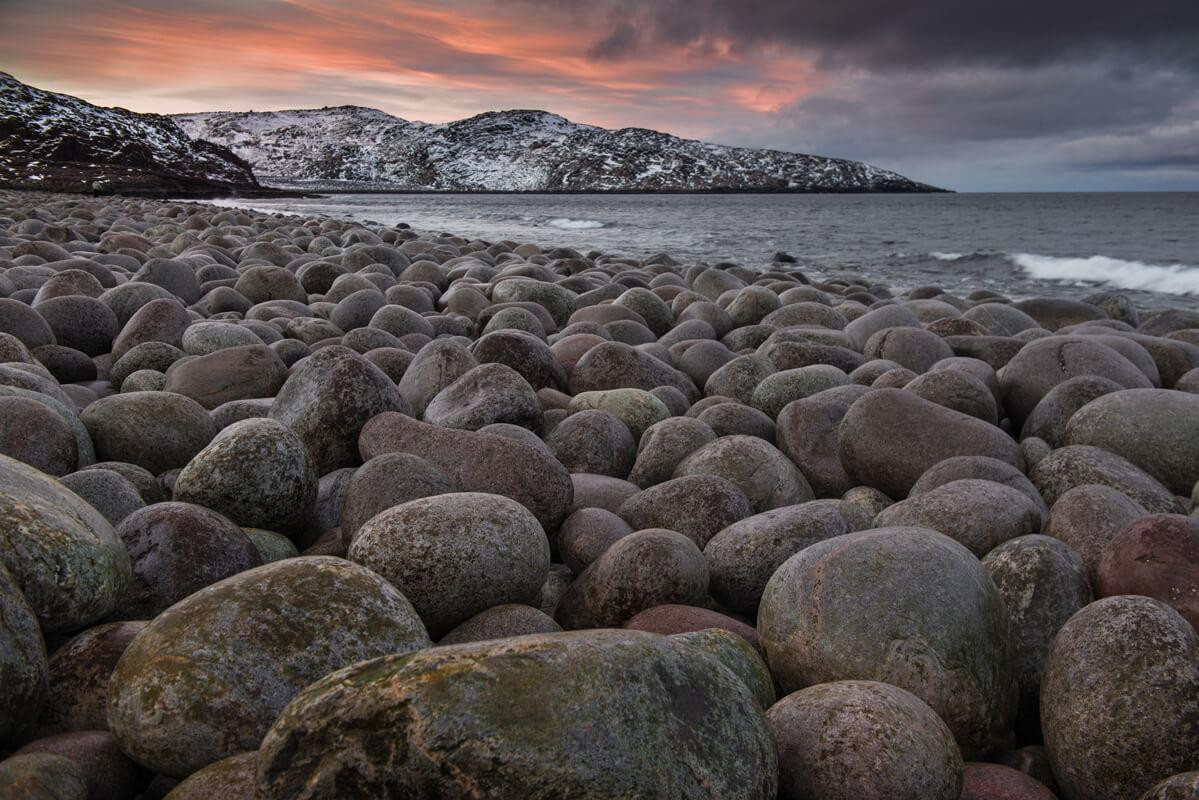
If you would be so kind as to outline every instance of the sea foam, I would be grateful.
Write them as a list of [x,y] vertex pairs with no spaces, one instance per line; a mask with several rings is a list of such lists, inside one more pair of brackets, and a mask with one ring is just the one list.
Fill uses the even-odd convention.
[[546,224],[550,226],[563,229],[588,229],[601,228],[605,227],[605,223],[596,220],[563,218],[550,219]]
[[1087,257],[1057,257],[1024,253],[1009,255],[1010,260],[1031,277],[1043,280],[1095,282],[1121,288],[1184,295],[1199,294],[1199,268],[1183,264],[1159,265],[1098,255]]

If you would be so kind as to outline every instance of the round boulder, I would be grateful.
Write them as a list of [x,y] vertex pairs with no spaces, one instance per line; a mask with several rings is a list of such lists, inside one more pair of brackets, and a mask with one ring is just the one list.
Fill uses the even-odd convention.
[[110,727],[124,751],[141,763],[167,776],[182,777],[225,757],[256,748],[285,705],[305,686],[341,667],[382,655],[410,652],[430,645],[424,627],[404,596],[380,576],[357,565],[333,557],[301,557],[268,564],[227,579],[185,599],[151,621],[124,652],[110,680],[108,717]]
[[1155,598],[1174,608],[1199,631],[1199,517],[1159,514],[1140,518],[1127,526],[1106,545],[1098,566],[1096,594],[1101,597],[1120,595],[1141,595]]
[[91,403],[79,416],[94,441],[97,457],[103,460],[127,462],[143,467],[156,475],[171,469],[184,467],[216,434],[215,426],[207,410],[194,400],[174,393],[155,391],[139,391],[107,396]]
[[411,602],[433,636],[438,637],[479,612],[504,603],[535,603],[550,566],[550,551],[544,530],[530,511],[518,503],[500,495],[466,492],[416,499],[376,515],[360,528],[348,550],[348,558],[377,572],[402,591]]

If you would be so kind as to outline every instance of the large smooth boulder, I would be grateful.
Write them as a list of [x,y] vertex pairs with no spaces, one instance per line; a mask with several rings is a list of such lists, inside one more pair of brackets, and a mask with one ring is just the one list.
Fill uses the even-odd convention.
[[235,523],[215,511],[191,503],[165,502],[145,507],[129,515],[116,529],[129,554],[132,564],[132,577],[127,590],[114,609],[109,618],[123,620],[151,619],[174,603],[215,582],[262,564],[262,559],[256,547]]
[[60,477],[75,470],[78,463],[78,449],[74,432],[68,422],[47,404],[28,397],[0,395],[0,453],[32,466],[50,475]]
[[374,516],[386,510],[420,498],[456,492],[460,490],[441,470],[425,459],[406,453],[387,453],[371,459],[353,473],[345,487],[340,509],[340,528],[347,541],[352,541],[361,527]]
[[794,554],[814,543],[850,532],[849,524],[839,511],[823,503],[815,502],[775,509],[744,518],[721,530],[706,543],[703,550],[709,569],[711,595],[733,611],[751,615],[756,613],[763,590],[778,567]]
[[4,741],[20,727],[27,725],[30,718],[35,715],[47,691],[48,681],[48,666],[46,649],[36,615],[26,600],[16,581],[4,565],[0,563],[0,742]]
[[1083,406],[1071,416],[1065,430],[1066,444],[1099,447],[1121,456],[1150,474],[1177,495],[1186,495],[1199,479],[1199,395],[1163,389],[1130,389],[1103,395]]
[[937,532],[919,528],[882,528],[843,535],[811,545],[784,562],[771,578],[763,594],[758,616],[758,626],[773,674],[786,692],[836,680],[876,680],[906,689],[930,705],[948,725],[966,757],[989,750],[1007,733],[1016,711],[1017,693],[1014,654],[1004,602],[982,565],[965,547]]
[[897,687],[873,681],[848,680],[820,684],[786,695],[766,712],[779,750],[779,800],[957,800],[962,786],[962,758],[951,731],[930,707],[911,693]]
[[708,570],[702,554],[693,541],[679,533],[663,529],[640,530],[622,537],[612,544],[573,581],[561,598],[554,617],[565,629],[573,629],[621,626],[638,613],[652,607],[665,604],[693,604],[701,601],[708,587]]
[[1068,620],[1052,643],[1041,684],[1041,718],[1046,749],[1062,794],[1066,800],[1123,800],[1139,795],[1164,778],[1197,767],[1199,749],[1199,638],[1193,628],[1174,610],[1157,600],[1136,596],[1116,596],[1091,603]]
[[317,476],[304,444],[289,428],[276,420],[258,418],[237,422],[223,430],[186,465],[175,480],[173,495],[175,500],[196,504],[219,512],[243,527],[261,528],[299,537],[311,523],[315,515],[317,496]]
[[691,453],[715,439],[717,435],[706,422],[690,417],[672,417],[656,423],[645,430],[640,437],[633,466],[628,475],[628,480],[644,489],[669,480],[680,462]]
[[274,350],[263,344],[235,347],[177,362],[167,370],[164,391],[177,393],[191,398],[210,411],[228,401],[274,397],[287,379],[287,368]]
[[357,531],[349,548],[348,558],[377,572],[402,591],[414,607],[435,639],[475,614],[503,603],[527,603],[535,601],[547,576],[550,560],[549,544],[540,525],[531,512],[513,499],[493,494],[462,492],[418,499],[387,510],[373,517]]
[[1040,684],[1050,645],[1063,624],[1078,611],[1091,602],[1093,594],[1082,559],[1062,541],[1043,535],[1030,535],[1008,540],[985,555],[982,562],[1003,598],[1010,619],[1021,699],[1021,714],[1036,720]]
[[363,429],[359,439],[359,446],[364,461],[385,453],[398,452],[419,456],[438,468],[462,491],[503,495],[517,501],[533,512],[546,531],[554,531],[569,511],[574,495],[574,485],[568,472],[546,449],[506,437],[487,433],[444,428],[423,423],[398,413],[383,413],[373,418]]
[[702,548],[717,532],[731,524],[752,514],[753,510],[749,500],[737,486],[727,479],[712,475],[693,475],[672,479],[635,494],[620,506],[618,513],[633,529],[664,528],[682,533]]
[[1017,443],[1000,429],[968,415],[945,408],[900,389],[876,389],[862,396],[847,411],[841,425],[841,459],[847,473],[856,484],[874,487],[893,498],[904,498],[924,472],[944,459],[966,455],[988,456],[1018,467],[1024,465]]
[[1111,347],[1087,337],[1053,336],[1029,342],[1005,365],[1000,374],[1000,385],[1004,406],[1017,430],[1022,427],[1039,402],[1056,386],[1071,378],[1087,375],[1109,379],[1126,388],[1152,388],[1149,379],[1130,361]]
[[100,624],[87,629],[67,641],[55,650],[49,661],[49,690],[39,710],[33,732],[38,736],[48,736],[71,731],[107,730],[107,689],[110,676],[124,650],[145,625],[145,621],[127,621]]
[[840,456],[840,423],[853,403],[871,390],[864,386],[850,385],[829,389],[786,405],[778,414],[776,438],[778,447],[799,468],[817,497],[839,497],[855,485],[846,472]]
[[80,415],[95,445],[97,457],[105,461],[127,462],[143,467],[156,475],[171,469],[183,467],[210,442],[216,433],[215,425],[206,409],[194,400],[175,393],[156,391],[139,391],[106,396],[88,405]]
[[949,482],[889,506],[876,517],[874,523],[878,527],[913,526],[936,530],[959,542],[980,558],[1002,543],[1020,536],[1040,533],[1043,523],[1043,513],[1040,506],[1021,491],[993,481],[976,479],[964,479]]
[[6,567],[46,632],[77,630],[109,613],[126,590],[131,574],[130,556],[112,526],[102,514],[57,481],[30,466],[0,455],[0,565]]
[[452,798],[479,796],[590,800],[616,797],[725,798],[729,800],[774,800],[777,788],[777,759],[769,727],[752,691],[718,660],[686,642],[654,634],[624,630],[547,634],[437,648],[408,656],[393,656],[364,663],[331,675],[305,690],[280,716],[261,747],[258,790],[263,800],[310,800],[333,796],[422,796]]
[[571,372],[570,387],[572,394],[623,388],[633,388],[648,391],[660,386],[671,386],[678,389],[692,402],[699,398],[699,392],[689,377],[660,360],[629,345],[621,342],[604,342],[589,349],[575,364]]
[[1071,445],[1054,450],[1038,462],[1028,474],[1050,508],[1070,489],[1089,484],[1099,484],[1118,490],[1152,513],[1179,513],[1182,509],[1180,503],[1170,491],[1152,476],[1124,458],[1103,448],[1084,445]]
[[1141,595],[1155,598],[1174,608],[1193,626],[1199,627],[1199,517],[1171,514],[1145,516],[1129,524],[1105,546],[1097,571],[1096,595],[1102,597],[1118,595]]
[[359,465],[357,439],[367,421],[385,412],[407,412],[408,407],[393,381],[377,367],[353,351],[339,345],[321,348],[299,364],[280,390],[271,408],[270,417],[285,424],[297,434],[309,453],[318,475],[323,475],[340,467]]
[[163,774],[181,778],[217,760],[258,747],[263,736],[288,702],[304,687],[339,668],[377,656],[408,652],[429,646],[428,635],[408,600],[390,584],[367,568],[333,557],[302,557],[276,562],[233,576],[186,598],[152,620],[125,650],[110,680],[108,716],[110,728],[124,751],[140,763]]
[[1107,544],[1130,523],[1150,514],[1143,506],[1119,490],[1102,484],[1084,484],[1067,490],[1053,504],[1046,522],[1045,533],[1063,542],[1079,555],[1083,562],[1088,580],[1092,587],[1097,585],[1099,564]]
[[535,391],[521,375],[509,366],[497,363],[489,363],[472,368],[433,397],[424,410],[423,419],[430,424],[467,430],[477,430],[493,423],[509,423],[540,432],[542,425],[542,408]]
[[749,500],[754,511],[759,512],[805,502],[814,499],[814,495],[804,476],[787,457],[770,443],[753,436],[734,435],[720,437],[704,445],[686,457],[675,470],[675,477],[710,475],[724,478],[738,487]]
[[34,752],[15,755],[0,762],[0,795],[8,800],[89,800],[90,794],[86,776],[82,768],[69,758],[55,753]]

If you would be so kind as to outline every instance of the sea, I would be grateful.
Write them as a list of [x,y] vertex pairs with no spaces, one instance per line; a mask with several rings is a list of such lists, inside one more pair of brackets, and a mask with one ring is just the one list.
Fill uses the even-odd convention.
[[308,217],[323,215],[391,225],[402,222],[421,232],[446,233],[491,241],[512,240],[638,258],[665,252],[682,263],[734,262],[755,270],[768,269],[776,252],[789,253],[806,275],[817,280],[856,274],[894,287],[937,286],[952,294],[987,288],[1015,298],[1034,296],[1081,296],[1099,288],[1125,292],[1144,309],[1168,306],[1199,308],[1199,193],[1001,193],[817,195],[783,194],[398,194],[364,193],[303,198],[237,199],[220,203]]

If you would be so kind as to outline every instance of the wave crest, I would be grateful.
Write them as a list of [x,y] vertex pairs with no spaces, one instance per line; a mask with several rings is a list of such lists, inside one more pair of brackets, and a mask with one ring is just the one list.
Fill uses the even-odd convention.
[[1184,295],[1199,295],[1199,268],[1183,264],[1159,265],[1098,255],[1087,257],[1057,257],[1023,253],[1009,255],[1010,260],[1033,278],[1057,281],[1081,281],[1099,283],[1121,288]]
[[605,227],[605,223],[596,220],[582,219],[575,219],[563,217],[548,220],[546,224],[553,227],[564,229],[592,229]]

